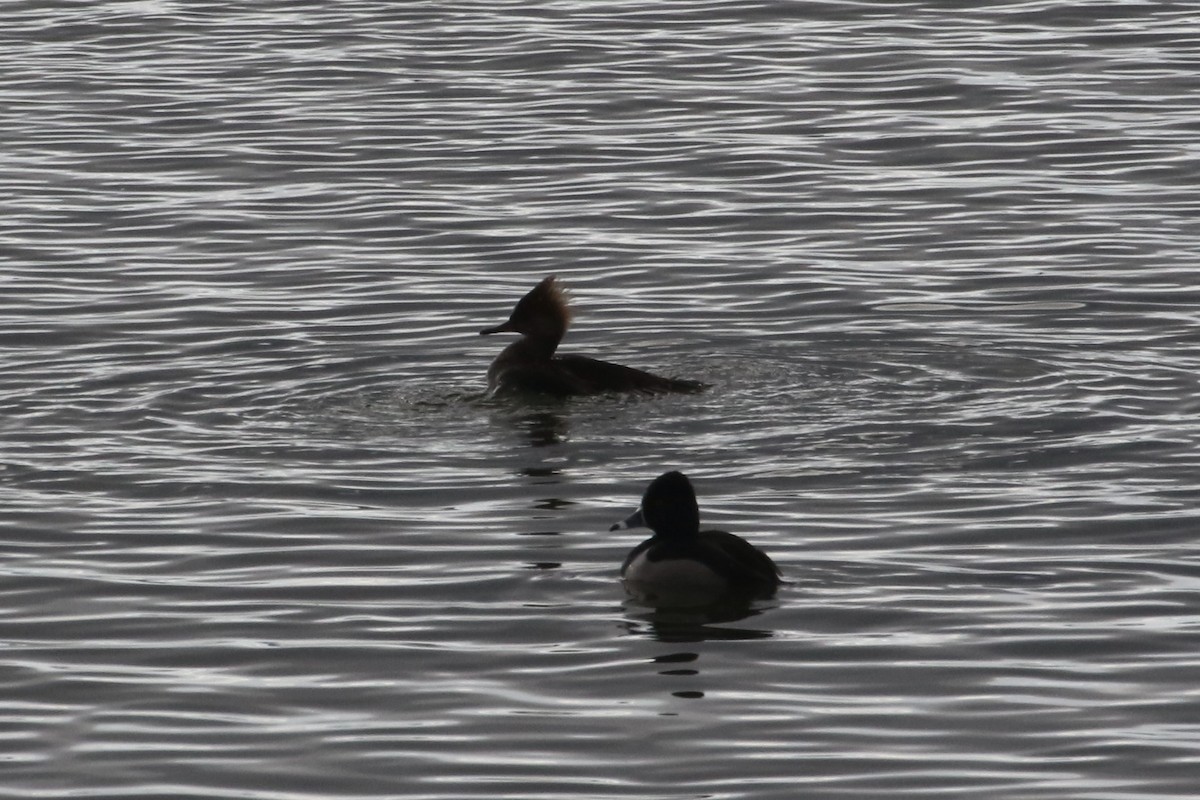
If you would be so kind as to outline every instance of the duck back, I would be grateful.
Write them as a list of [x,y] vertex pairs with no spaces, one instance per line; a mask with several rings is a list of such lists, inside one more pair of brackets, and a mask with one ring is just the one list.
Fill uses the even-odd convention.
[[584,356],[567,354],[554,357],[551,361],[581,389],[580,394],[596,393],[609,391],[618,392],[631,392],[664,393],[677,392],[690,393],[699,392],[706,388],[705,384],[695,381],[662,377],[645,371]]

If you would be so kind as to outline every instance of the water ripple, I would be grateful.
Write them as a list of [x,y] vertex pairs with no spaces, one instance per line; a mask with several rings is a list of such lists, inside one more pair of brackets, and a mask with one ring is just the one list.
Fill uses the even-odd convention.
[[[1197,378],[1195,27],[1186,7],[1023,0],[963,9],[919,3],[647,2],[261,3],[249,8],[147,0],[98,4],[6,4],[0,327],[0,621],[4,634],[5,787],[24,796],[457,797],[913,797],[980,792],[999,797],[1191,798],[1196,784]],[[636,505],[647,479],[672,466],[696,479],[705,521],[745,535],[773,554],[788,579],[779,597],[740,616],[656,612],[625,602],[614,574],[638,536],[605,532]],[[503,343],[479,335],[540,277],[554,272],[571,288],[577,317],[563,348],[711,383],[704,395],[518,403],[484,398],[484,370]]]

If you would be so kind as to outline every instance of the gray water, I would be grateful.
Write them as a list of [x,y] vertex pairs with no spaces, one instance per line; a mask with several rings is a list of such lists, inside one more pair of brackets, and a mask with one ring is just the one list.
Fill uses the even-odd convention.
[[[350,2],[331,3],[7,2],[0,9],[0,789],[4,797],[455,798],[1194,798],[1200,781],[1200,401],[1200,145],[1200,9],[1193,3],[583,2]],[[788,580],[776,599],[727,618],[654,612],[625,601],[616,568],[644,532],[606,532],[635,507],[647,481],[674,467],[696,480],[705,523],[739,533],[772,554]],[[478,336],[542,276],[554,273],[572,290],[577,319],[562,348],[713,384],[704,395],[512,403],[483,397],[485,368],[505,342]]]

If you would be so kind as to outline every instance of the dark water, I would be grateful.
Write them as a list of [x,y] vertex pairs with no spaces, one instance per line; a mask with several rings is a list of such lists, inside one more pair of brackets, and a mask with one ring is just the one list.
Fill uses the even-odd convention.
[[[16,797],[493,798],[1193,798],[1200,783],[1200,400],[1199,38],[1195,3],[417,2],[339,3],[4,3],[0,93],[0,795]],[[625,602],[614,573],[638,532],[605,532],[634,507],[647,480],[672,467],[697,480],[705,521],[748,537],[774,556],[790,583],[740,620],[656,614]],[[503,343],[476,336],[536,281],[554,271],[573,289],[578,319],[563,348],[714,384],[705,395],[522,404],[483,399],[484,369]]]

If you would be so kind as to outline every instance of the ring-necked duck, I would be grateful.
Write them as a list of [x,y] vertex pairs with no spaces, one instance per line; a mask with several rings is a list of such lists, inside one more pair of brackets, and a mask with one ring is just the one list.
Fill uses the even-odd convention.
[[481,335],[508,332],[521,333],[522,338],[506,347],[492,363],[488,371],[489,393],[535,392],[559,396],[584,395],[606,392],[696,392],[706,388],[705,384],[695,381],[662,377],[640,370],[579,355],[555,355],[555,351],[567,329],[572,315],[555,276],[547,276],[519,301],[506,323],[480,331]]
[[729,600],[742,602],[772,597],[780,583],[780,573],[776,565],[764,552],[732,533],[716,530],[700,531],[699,512],[694,490],[688,478],[677,470],[663,474],[651,482],[643,497],[640,510],[609,530],[648,526],[655,534],[630,551],[621,568],[621,575],[627,591],[637,599],[650,605],[666,607],[701,606]]

